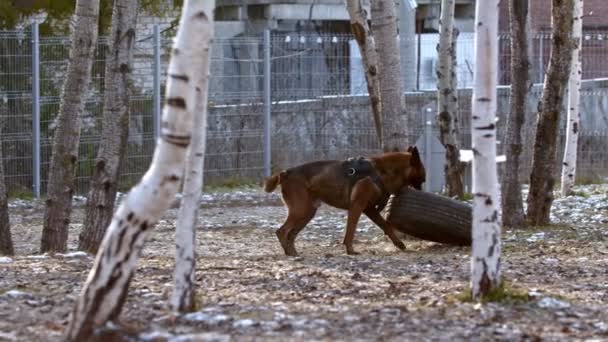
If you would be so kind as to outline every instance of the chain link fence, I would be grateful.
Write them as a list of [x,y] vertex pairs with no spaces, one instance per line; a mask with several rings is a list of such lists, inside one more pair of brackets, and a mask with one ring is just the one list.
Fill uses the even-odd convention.
[[[259,181],[269,169],[276,170],[316,159],[335,159],[378,153],[379,149],[367,96],[365,81],[357,46],[350,36],[329,34],[301,35],[272,34],[267,42],[262,36],[215,39],[212,51],[207,150],[205,164],[205,183]],[[36,41],[32,29],[18,31],[0,31],[0,122],[5,180],[12,194],[30,193],[38,187],[44,194],[51,154],[55,120],[60,104],[60,95],[69,57],[70,40],[64,37],[41,37]],[[171,43],[156,30],[155,36],[140,38],[135,45],[130,110],[129,143],[120,178],[120,189],[127,189],[140,179],[149,166],[156,141]],[[583,76],[587,81],[582,94],[582,128],[579,149],[579,179],[600,180],[608,175],[608,106],[605,100],[608,90],[608,82],[600,79],[608,76],[608,34],[599,32],[589,32],[584,34],[583,55]],[[87,90],[86,110],[82,115],[82,131],[77,172],[77,192],[85,193],[94,168],[97,147],[101,139],[101,120],[103,105],[105,58],[108,50],[107,39],[101,36],[96,52],[91,83]],[[406,113],[410,116],[407,140],[411,145],[422,135],[428,120],[424,109],[435,106],[435,77],[437,35],[425,34],[417,38],[417,91],[406,93]],[[460,34],[457,45],[461,127],[460,131],[463,148],[470,148],[469,118],[472,80],[473,35]],[[550,36],[537,34],[532,40],[533,81],[541,83],[550,54]],[[510,84],[510,39],[503,34],[500,38],[499,80],[502,85]],[[537,86],[531,95],[524,135],[527,142],[533,141],[535,112],[541,89]],[[508,112],[509,90],[501,88],[499,92],[498,117],[503,122]],[[522,179],[526,179],[531,161],[532,143],[524,147]],[[499,125],[499,141],[504,132],[504,125]],[[34,114],[39,111],[39,125],[35,125]],[[40,96],[33,96],[36,86]],[[271,71],[265,76],[265,65]],[[37,185],[37,172],[41,181]]]

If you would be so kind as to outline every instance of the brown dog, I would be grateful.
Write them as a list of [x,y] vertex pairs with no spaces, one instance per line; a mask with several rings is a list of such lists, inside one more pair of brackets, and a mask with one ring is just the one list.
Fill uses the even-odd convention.
[[362,212],[383,230],[397,248],[405,249],[403,242],[396,236],[393,228],[380,214],[391,194],[395,194],[408,185],[420,190],[425,180],[425,170],[416,147],[409,147],[407,152],[390,152],[367,159],[360,158],[343,161],[318,161],[305,164],[279,172],[265,181],[265,192],[273,192],[280,183],[283,201],[288,209],[288,215],[283,225],[275,232],[286,255],[296,256],[295,241],[298,234],[314,216],[321,202],[342,209],[348,210],[348,214],[345,238],[343,242],[349,255],[358,254],[352,247],[357,224]]

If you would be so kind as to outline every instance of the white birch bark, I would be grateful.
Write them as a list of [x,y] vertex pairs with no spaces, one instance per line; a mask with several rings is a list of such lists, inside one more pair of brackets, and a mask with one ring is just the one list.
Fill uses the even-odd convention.
[[575,0],[574,4],[572,37],[576,44],[573,50],[570,75],[568,85],[568,110],[565,149],[562,167],[561,184],[561,195],[565,196],[571,193],[575,182],[577,157],[578,139],[580,128],[580,93],[582,73],[582,65],[580,55],[582,44],[583,0]]
[[376,49],[378,57],[380,90],[382,105],[382,136],[383,142],[382,150],[387,151],[404,151],[409,143],[413,140],[408,131],[408,118],[405,108],[405,100],[401,68],[399,45],[399,35],[397,25],[397,19],[394,0],[375,0],[371,2],[372,21],[372,31],[375,37]]
[[346,0],[346,6],[349,13],[352,33],[358,45],[362,59],[362,63],[364,67],[369,97],[371,104],[372,110],[377,136],[381,145],[383,144],[382,125],[382,104],[380,92],[380,82],[378,73],[379,69],[378,64],[378,57],[374,37],[371,32],[368,22],[369,19],[367,13],[364,9],[361,0]]
[[[176,247],[174,281],[174,288],[171,300],[172,309],[178,312],[187,312],[195,310],[195,277],[196,255],[195,249],[196,233],[196,222],[203,183],[203,175],[206,144],[208,91],[211,48],[213,36],[213,21],[208,21],[205,29],[201,33],[202,44],[206,47],[204,52],[199,56],[203,71],[201,77],[196,83],[196,89],[202,91],[196,101],[192,138],[191,144],[188,151],[184,182],[176,229]],[[215,0],[209,0],[205,2],[207,12],[213,12]]]
[[486,0],[476,2],[475,31],[475,55],[474,86],[471,127],[472,131],[473,165],[473,191],[474,197],[472,231],[473,235],[471,269],[472,273],[471,284],[473,299],[477,300],[486,295],[500,284],[500,255],[501,251],[500,234],[500,223],[498,215],[498,183],[496,165],[496,102],[498,42],[498,6],[499,0]]
[[96,253],[114,213],[114,206],[118,184],[119,171],[127,149],[130,111],[129,106],[131,90],[129,86],[132,74],[133,49],[135,42],[136,27],[138,10],[138,0],[114,0],[109,49],[104,80],[104,103],[101,135],[102,139],[100,143],[95,163],[95,169],[91,179],[89,191],[87,198],[83,228],[79,236],[79,250],[84,250],[92,253]]
[[166,94],[167,101],[162,118],[162,129],[150,168],[143,177],[127,196],[116,212],[105,236],[89,275],[74,309],[66,337],[67,341],[85,341],[91,334],[93,329],[118,316],[127,293],[128,287],[146,238],[157,221],[169,206],[177,191],[184,169],[184,162],[191,137],[194,107],[198,97],[205,89],[196,94],[195,83],[201,76],[203,64],[199,61],[206,48],[200,39],[213,17],[212,9],[206,1],[186,0],[183,6],[181,18],[170,61]]
[[440,31],[439,42],[437,46],[438,57],[438,61],[436,73],[438,81],[437,84],[437,121],[439,128],[441,142],[445,148],[446,161],[444,169],[447,193],[450,197],[455,196],[462,197],[464,192],[464,183],[463,170],[459,158],[459,150],[457,132],[457,121],[458,111],[456,72],[456,43],[455,38],[458,34],[454,27],[455,0],[442,0],[441,4],[440,27]]

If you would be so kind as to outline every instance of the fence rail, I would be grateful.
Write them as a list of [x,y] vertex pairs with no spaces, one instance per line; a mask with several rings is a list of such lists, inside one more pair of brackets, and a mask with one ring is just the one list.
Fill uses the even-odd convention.
[[[269,34],[257,36],[215,40],[212,51],[207,152],[205,163],[205,179],[207,183],[258,179],[276,169],[316,159],[343,158],[354,155],[368,155],[379,151],[373,127],[360,60],[354,41],[347,35],[305,35]],[[63,37],[38,37],[37,27],[19,31],[0,31],[0,138],[6,182],[11,193],[32,193],[36,196],[45,191],[56,117],[60,103],[60,93],[69,57],[70,39]],[[171,41],[163,37],[157,26],[152,36],[137,40],[135,47],[130,106],[129,141],[126,158],[122,166],[121,189],[129,188],[147,170],[159,132],[161,110]],[[603,99],[608,91],[608,82],[594,80],[592,88],[583,92],[583,115],[578,175],[592,179],[608,176],[608,106]],[[77,170],[77,192],[86,192],[101,138],[100,123],[104,90],[105,57],[108,51],[107,38],[100,37],[92,70],[92,81],[87,93],[86,110],[80,117],[83,123]],[[407,94],[407,111],[413,118],[408,140],[411,144],[423,133],[425,122],[422,109],[435,104],[435,86],[436,35],[422,35],[420,39],[419,90]],[[608,77],[608,33],[586,32],[583,45],[583,78],[588,79]],[[458,75],[460,88],[470,87],[471,81],[473,35],[461,34],[458,41]],[[548,34],[533,37],[533,80],[542,81],[549,56],[550,40]],[[461,139],[465,149],[470,143],[466,117],[470,116],[470,90],[461,90]],[[509,36],[500,36],[500,84],[509,84]],[[508,107],[508,91],[499,91],[499,116],[504,120]],[[526,137],[533,133],[535,103],[530,103]],[[523,180],[531,157],[531,146],[525,146]],[[499,139],[504,127],[499,126]]]

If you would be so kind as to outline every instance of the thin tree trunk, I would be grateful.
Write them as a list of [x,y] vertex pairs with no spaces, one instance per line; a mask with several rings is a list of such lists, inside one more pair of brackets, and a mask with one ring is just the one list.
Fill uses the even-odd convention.
[[475,31],[475,54],[474,87],[471,126],[473,156],[473,192],[474,196],[472,232],[473,236],[471,265],[472,277],[472,296],[476,301],[489,294],[500,285],[501,228],[498,213],[498,184],[496,164],[496,118],[497,96],[496,92],[497,82],[498,40],[498,6],[499,0],[486,0],[476,2]]
[[99,8],[99,0],[77,0],[71,35],[70,61],[65,82],[64,82],[54,138],[51,161],[50,165],[41,243],[41,252],[63,252],[67,250],[67,243],[72,201],[75,183],[75,168],[77,164],[80,133],[80,116],[84,110],[91,77],[91,69],[97,41]]
[[572,61],[570,75],[568,85],[568,111],[565,150],[562,166],[561,185],[561,193],[563,197],[570,194],[575,183],[577,157],[578,139],[578,135],[580,131],[580,92],[582,72],[582,67],[580,55],[582,44],[583,0],[575,0],[573,31],[572,37],[576,45],[572,53]]
[[[181,204],[179,209],[176,230],[176,247],[174,281],[174,288],[171,303],[173,310],[179,312],[189,312],[195,310],[196,280],[195,276],[196,256],[195,248],[196,234],[196,223],[203,183],[207,124],[207,106],[208,92],[203,90],[196,100],[192,138],[191,144],[188,150]],[[214,30],[213,21],[208,21],[204,31],[206,35],[204,39],[208,41],[205,51],[198,57],[201,64],[203,73],[196,85],[196,89],[208,89],[211,52],[211,40]]]
[[151,165],[139,184],[135,186],[118,208],[103,240],[93,266],[74,309],[71,321],[67,331],[67,341],[84,341],[89,337],[94,329],[117,317],[120,312],[132,276],[146,239],[157,221],[169,206],[177,191],[183,173],[186,154],[191,139],[194,107],[202,93],[208,89],[194,89],[203,72],[200,58],[208,47],[212,38],[207,30],[211,26],[207,23],[213,20],[214,1],[204,1],[186,0],[183,6],[180,23],[172,52],[168,73],[168,83],[166,89],[166,104],[162,120],[162,133],[157,145]]
[[371,2],[372,22],[372,32],[376,40],[376,49],[379,60],[379,73],[380,91],[382,103],[382,134],[383,142],[382,146],[384,151],[404,151],[411,138],[408,133],[408,119],[405,109],[405,101],[401,76],[400,54],[398,40],[397,20],[394,0],[377,0]]
[[9,212],[8,207],[8,201],[6,188],[4,180],[3,170],[2,153],[2,147],[0,141],[0,255],[13,255],[14,251],[10,228]]
[[537,120],[532,169],[530,177],[530,188],[527,200],[528,209],[527,214],[527,222],[532,225],[546,225],[550,223],[550,211],[553,198],[553,190],[555,183],[556,150],[559,119],[571,66],[572,52],[575,42],[571,35],[572,31],[573,19],[574,0],[552,0],[552,44],[550,60],[544,86],[542,98],[540,102]]
[[362,0],[347,0],[346,5],[350,16],[351,28],[352,33],[356,40],[362,57],[362,63],[365,69],[365,73],[368,90],[376,132],[382,149],[383,148],[382,123],[382,104],[380,91],[380,87],[378,57],[375,41],[369,27],[367,13],[363,8]]
[[522,137],[521,132],[525,119],[526,108],[528,93],[532,85],[530,74],[530,13],[528,0],[509,0],[511,41],[511,95],[510,112],[507,118],[505,140],[505,153],[507,160],[504,169],[502,183],[502,216],[504,225],[510,227],[519,227],[525,225],[525,220],[519,175],[522,146]]
[[437,86],[438,108],[437,120],[440,133],[440,139],[446,150],[445,178],[448,195],[462,197],[464,194],[464,169],[459,159],[459,151],[457,133],[457,122],[458,110],[455,66],[456,54],[456,46],[454,36],[454,22],[455,0],[442,0],[441,4],[440,31],[439,42],[437,46],[438,57],[437,72],[436,70],[438,81]]
[[106,228],[110,224],[113,214],[115,200],[118,183],[118,174],[127,146],[129,126],[129,103],[130,91],[129,86],[132,70],[132,59],[135,37],[138,7],[138,0],[115,0],[113,9],[110,47],[106,64],[103,120],[102,125],[102,139],[97,156],[94,173],[92,177],[86,208],[83,229],[79,238],[79,248],[95,254],[103,238]]

